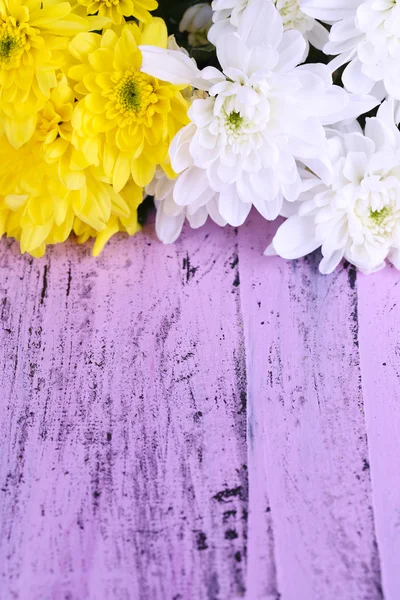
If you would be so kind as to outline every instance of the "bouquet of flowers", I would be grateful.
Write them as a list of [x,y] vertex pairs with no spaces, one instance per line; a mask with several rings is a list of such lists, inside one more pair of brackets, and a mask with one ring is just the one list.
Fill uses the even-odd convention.
[[172,244],[179,236],[185,221],[197,229],[209,218],[219,225],[242,226],[253,206],[267,220],[285,217],[266,253],[294,259],[321,248],[320,272],[331,273],[344,258],[366,273],[382,269],[388,260],[400,269],[400,7],[396,0],[215,0],[211,3],[170,0],[109,0],[0,0],[0,233],[19,239],[21,251],[42,257],[47,245],[65,241],[73,231],[79,243],[95,237],[93,254],[97,255],[111,236],[120,230],[132,235],[140,229],[138,210],[146,196],[154,197],[157,212],[156,229],[160,241]]

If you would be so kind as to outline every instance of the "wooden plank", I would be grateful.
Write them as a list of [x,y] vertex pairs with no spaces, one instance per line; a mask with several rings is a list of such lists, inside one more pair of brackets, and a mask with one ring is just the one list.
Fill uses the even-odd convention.
[[400,274],[394,268],[388,267],[383,271],[370,276],[359,276],[358,283],[361,372],[369,447],[369,457],[373,487],[373,504],[375,516],[377,539],[382,565],[382,583],[385,600],[398,600],[400,591],[400,574],[398,562],[400,551],[400,481],[399,468],[400,446],[400,338],[399,330],[400,318]]
[[[253,213],[246,225],[239,230],[241,293],[246,336],[249,419],[249,513],[255,512],[249,523],[249,547],[265,538],[272,518],[277,588],[283,600],[375,600],[381,597],[379,564],[374,531],[368,451],[361,390],[358,342],[356,278],[354,268],[340,269],[328,278],[317,273],[317,257],[288,263],[278,258],[264,258],[262,252],[273,235],[273,227]],[[270,586],[271,572],[266,573],[262,547],[258,547],[258,563],[251,566],[252,572],[261,574],[258,580],[249,581],[249,598],[263,598]],[[255,481],[261,477],[265,480],[258,490]],[[264,462],[263,475],[256,468]],[[269,555],[272,549],[268,546],[263,550]]]
[[198,231],[186,232],[174,247],[164,247],[155,240],[150,227],[146,234],[130,239],[121,236],[113,240],[98,260],[91,259],[88,249],[69,244],[51,250],[45,259],[35,260],[19,256],[16,245],[3,240],[0,245],[0,390],[0,434],[3,441],[0,462],[0,557],[3,597],[34,600],[77,599],[204,600],[230,599],[244,595],[247,519],[246,391],[244,347],[239,300],[236,232],[209,225]]

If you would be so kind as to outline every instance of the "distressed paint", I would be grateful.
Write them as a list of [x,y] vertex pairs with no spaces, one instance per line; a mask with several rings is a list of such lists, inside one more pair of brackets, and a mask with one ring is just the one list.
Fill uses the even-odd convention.
[[19,257],[15,245],[3,241],[1,256],[1,404],[0,523],[1,598],[45,599],[208,599],[240,597],[244,592],[246,553],[247,478],[244,345],[240,323],[235,231],[208,226],[195,236],[184,237],[177,245],[166,248],[147,235],[114,240],[99,260],[92,260],[87,249],[69,245],[53,249],[46,258],[38,261]]
[[398,600],[400,596],[400,572],[398,562],[400,551],[400,479],[399,468],[400,446],[400,320],[400,274],[393,268],[389,267],[369,278],[361,275],[358,279],[359,301],[360,345],[361,367],[371,470],[373,487],[373,504],[375,516],[377,539],[382,565],[382,584],[385,600]]
[[398,274],[390,270],[369,278],[357,277],[353,268],[342,268],[330,278],[316,272],[316,257],[291,263],[261,256],[275,228],[254,214],[240,231],[208,225],[197,231],[186,230],[177,245],[166,247],[155,241],[151,224],[136,238],[116,237],[97,260],[90,258],[89,249],[68,244],[52,249],[43,260],[20,257],[16,245],[5,239],[0,244],[0,600],[238,600],[397,600],[400,587],[398,572],[399,440],[397,330],[384,315],[396,313]]
[[[269,506],[257,507],[258,517],[252,520],[248,535],[249,548],[259,539],[258,522],[268,527],[267,517],[272,520],[276,568],[277,590],[284,600],[381,599],[379,564],[376,548],[367,444],[359,366],[356,276],[354,269],[341,267],[332,277],[322,277],[317,272],[317,255],[293,263],[277,258],[265,259],[262,254],[276,226],[263,222],[253,214],[239,233],[242,301],[246,337],[249,414],[249,472],[253,474],[252,463],[264,463],[265,491]],[[252,506],[252,484],[257,491],[258,471],[250,481],[250,513]],[[253,583],[254,591],[249,597],[264,598],[263,590]],[[261,569],[263,562],[261,555],[253,569]]]

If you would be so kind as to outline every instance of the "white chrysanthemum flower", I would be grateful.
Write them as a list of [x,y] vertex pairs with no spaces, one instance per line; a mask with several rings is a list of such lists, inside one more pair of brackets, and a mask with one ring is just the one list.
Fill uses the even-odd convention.
[[[317,48],[322,49],[328,40],[328,32],[324,26],[319,23],[313,18],[307,15],[301,10],[299,0],[213,0],[212,4],[214,25],[210,29],[208,37],[211,42],[216,45],[220,36],[237,31],[243,37],[247,37],[248,27],[249,22],[256,23],[258,31],[256,36],[263,36],[264,19],[261,18],[262,11],[266,3],[273,3],[281,15],[284,29],[289,30],[293,29],[299,31],[307,41]],[[259,16],[258,23],[254,17]],[[308,52],[308,47],[306,47],[305,56]]]
[[299,198],[297,212],[280,226],[266,254],[277,254],[288,259],[293,259],[306,255],[321,246],[323,256],[320,266],[321,273],[332,273],[343,257],[367,274],[382,269],[387,259],[400,269],[400,134],[394,122],[388,103],[383,103],[376,118],[367,119],[365,131],[345,133],[331,130],[329,142],[333,172],[332,181],[328,186],[309,171],[303,179],[304,192]]
[[267,43],[262,46],[248,47],[237,34],[226,34],[216,48],[223,73],[212,67],[199,71],[194,62],[182,53],[142,46],[143,71],[177,84],[191,84],[208,91],[209,97],[194,100],[189,111],[191,123],[178,132],[170,147],[172,169],[181,174],[174,186],[173,196],[175,203],[181,206],[199,205],[209,193],[217,194],[220,218],[233,226],[242,225],[253,205],[265,218],[272,220],[279,214],[284,197],[290,201],[295,201],[301,191],[301,183],[296,160],[300,160],[322,175],[329,171],[324,154],[327,150],[327,143],[323,126],[357,116],[376,105],[375,99],[350,96],[344,89],[333,85],[329,68],[320,64],[296,66],[304,55],[305,41],[298,31],[283,31],[282,18],[270,2],[265,4],[264,36]]
[[373,93],[382,98],[387,95],[400,99],[400,3],[396,0],[332,0],[302,0],[302,9],[309,15],[332,25],[329,36],[329,41],[324,48],[324,53],[339,56],[331,62],[332,70],[344,64],[349,63],[343,74],[343,82],[348,90],[359,93]]
[[180,32],[189,32],[188,41],[190,46],[195,47],[205,46],[209,43],[207,37],[208,32],[212,24],[212,18],[213,12],[210,3],[199,3],[191,6],[185,11],[179,26]]
[[[206,193],[195,203],[184,206],[179,205],[174,201],[173,194],[175,184],[177,180],[169,178],[161,168],[158,168],[153,180],[146,188],[146,193],[154,197],[157,212],[156,221],[156,232],[158,237],[163,243],[168,244],[175,242],[178,238],[186,218],[192,228],[196,229],[204,225],[208,217],[222,227],[227,223],[220,217],[217,204],[217,200],[215,192],[208,188]],[[198,176],[207,178],[206,172],[202,171]]]

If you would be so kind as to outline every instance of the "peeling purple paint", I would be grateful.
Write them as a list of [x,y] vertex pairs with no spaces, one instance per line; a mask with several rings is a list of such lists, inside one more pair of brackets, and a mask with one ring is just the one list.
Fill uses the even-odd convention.
[[397,404],[399,274],[391,269],[368,278],[358,276],[350,266],[343,266],[331,278],[318,275],[314,258],[289,263],[261,256],[275,228],[254,214],[240,231],[208,225],[197,231],[186,230],[177,245],[164,247],[155,240],[150,227],[134,238],[116,237],[98,260],[90,258],[89,249],[69,244],[52,249],[43,260],[20,257],[16,245],[5,239],[0,243],[0,529],[1,599],[44,600],[232,600],[243,597],[254,600],[397,600],[400,584],[396,560],[400,543],[398,528],[399,489],[397,467],[400,416]]

